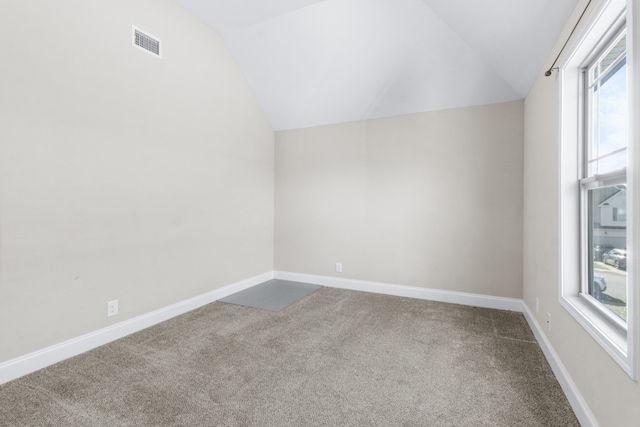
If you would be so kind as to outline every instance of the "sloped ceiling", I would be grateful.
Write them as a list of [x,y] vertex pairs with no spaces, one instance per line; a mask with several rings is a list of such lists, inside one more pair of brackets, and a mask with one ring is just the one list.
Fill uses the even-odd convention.
[[578,0],[174,0],[180,5],[219,32],[225,40],[275,130],[299,128],[380,117],[524,99]]

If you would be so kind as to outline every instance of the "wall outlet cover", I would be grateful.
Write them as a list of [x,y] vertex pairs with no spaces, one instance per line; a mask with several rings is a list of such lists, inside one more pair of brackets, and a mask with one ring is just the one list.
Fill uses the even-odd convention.
[[118,314],[118,309],[119,311],[118,304],[118,300],[112,300],[114,301],[109,301],[107,304],[107,316],[110,317]]

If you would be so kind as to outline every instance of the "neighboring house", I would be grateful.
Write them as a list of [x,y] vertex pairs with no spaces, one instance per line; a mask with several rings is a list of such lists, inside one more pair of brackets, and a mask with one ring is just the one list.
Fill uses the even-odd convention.
[[619,187],[612,187],[606,191],[599,192],[601,196],[601,201],[595,200],[599,209],[594,210],[595,214],[594,223],[594,240],[600,244],[617,248],[626,249],[626,188],[621,186]]

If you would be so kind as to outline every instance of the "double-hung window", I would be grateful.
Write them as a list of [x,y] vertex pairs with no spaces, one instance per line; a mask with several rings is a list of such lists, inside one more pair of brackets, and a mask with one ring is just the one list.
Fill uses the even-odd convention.
[[582,161],[580,166],[581,232],[581,242],[583,242],[581,291],[595,299],[594,303],[605,308],[604,314],[609,316],[611,321],[624,328],[627,318],[627,282],[626,263],[627,233],[626,220],[622,221],[619,212],[626,212],[627,201],[628,115],[626,49],[626,28],[622,27],[605,46],[604,52],[597,52],[595,59],[587,64],[583,69],[581,78],[584,85],[584,104],[582,113],[585,128],[581,139]]
[[637,112],[637,71],[634,66],[636,33],[633,1],[617,0],[600,0],[594,7],[588,20],[571,45],[559,68],[561,89],[561,278],[560,302],[633,379],[637,379],[637,276],[638,170],[637,127],[633,118]]

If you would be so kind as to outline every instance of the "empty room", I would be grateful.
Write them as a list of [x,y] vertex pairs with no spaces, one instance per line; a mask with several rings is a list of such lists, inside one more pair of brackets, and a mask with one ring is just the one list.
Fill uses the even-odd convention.
[[639,0],[0,0],[0,426],[395,426],[549,426],[628,427],[640,425],[638,248],[639,236]]

